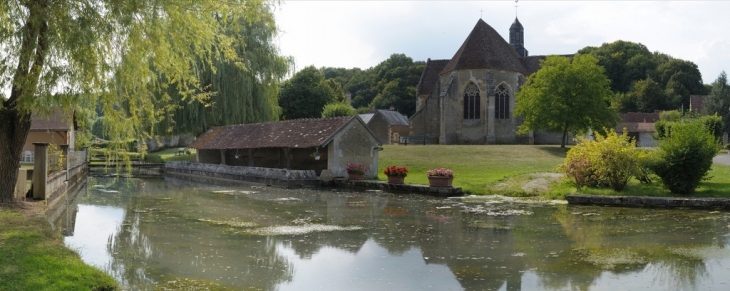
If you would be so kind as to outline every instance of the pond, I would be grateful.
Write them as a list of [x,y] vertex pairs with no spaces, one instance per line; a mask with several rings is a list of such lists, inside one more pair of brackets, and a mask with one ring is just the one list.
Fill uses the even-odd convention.
[[539,290],[729,290],[730,283],[730,211],[616,208],[567,205],[563,202],[542,202],[498,197],[439,198],[368,191],[354,192],[326,189],[284,189],[253,185],[224,186],[202,185],[175,179],[119,179],[90,177],[86,186],[68,204],[68,211],[51,222],[65,234],[65,245],[79,252],[83,260],[111,274],[128,290]]

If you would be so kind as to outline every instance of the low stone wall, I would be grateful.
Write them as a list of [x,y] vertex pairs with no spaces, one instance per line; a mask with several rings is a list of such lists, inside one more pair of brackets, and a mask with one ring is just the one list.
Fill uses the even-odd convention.
[[195,163],[185,162],[169,162],[165,164],[165,175],[171,175],[180,174],[198,176],[258,183],[275,186],[280,186],[289,188],[293,188],[311,186],[316,186],[320,183],[314,170],[293,170],[269,168],[233,166],[214,164]]
[[67,171],[59,171],[50,174],[47,178],[46,189],[47,193],[45,198],[47,207],[49,205],[55,204],[56,200],[64,195],[69,185],[67,179]]
[[568,195],[566,198],[569,204],[586,205],[612,206],[631,207],[666,208],[673,208],[678,207],[704,209],[730,209],[730,199],[724,198],[690,198],[668,197],[655,197],[633,196],[608,196],[586,195]]
[[443,197],[462,196],[463,192],[461,187],[432,187],[424,185],[410,184],[391,184],[383,181],[363,180],[335,180],[333,185],[340,187],[370,189],[376,189],[391,192],[403,193],[420,194]]

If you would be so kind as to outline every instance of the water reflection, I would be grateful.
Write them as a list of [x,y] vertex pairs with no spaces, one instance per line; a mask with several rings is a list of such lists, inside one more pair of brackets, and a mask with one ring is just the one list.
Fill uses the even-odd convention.
[[375,289],[394,290],[604,290],[620,288],[658,290],[722,289],[730,284],[727,274],[730,270],[730,213],[724,212],[677,210],[656,210],[555,205],[496,198],[440,199],[409,195],[396,195],[368,192],[335,192],[328,190],[289,190],[252,185],[206,186],[173,179],[153,180],[91,178],[86,189],[70,205],[78,204],[74,234],[66,238],[67,245],[80,250],[83,259],[106,270],[130,289],[178,289],[203,288],[239,290],[371,290]]

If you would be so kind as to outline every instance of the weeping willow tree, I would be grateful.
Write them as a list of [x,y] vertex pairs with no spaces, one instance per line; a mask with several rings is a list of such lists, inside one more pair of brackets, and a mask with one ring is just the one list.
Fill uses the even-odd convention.
[[178,89],[170,88],[165,93],[177,102],[176,110],[170,112],[159,125],[159,135],[178,134],[184,133],[198,135],[214,126],[271,121],[278,119],[281,109],[278,105],[278,92],[279,84],[289,71],[293,62],[290,57],[280,56],[278,48],[273,42],[277,32],[271,6],[258,6],[257,19],[244,19],[246,18],[220,20],[222,33],[231,38],[237,59],[233,60],[220,56],[213,56],[212,63],[199,62],[199,78],[207,98],[205,102],[198,102],[183,99]]
[[[215,94],[202,80],[200,73],[206,66],[214,70],[216,65],[228,62],[249,71],[255,71],[249,67],[255,60],[247,60],[237,53],[237,49],[246,48],[245,38],[238,38],[224,32],[243,19],[248,23],[255,23],[262,20],[272,22],[271,16],[259,14],[273,4],[264,0],[195,0],[6,0],[0,2],[0,88],[9,94],[0,104],[0,202],[12,201],[22,149],[30,128],[31,114],[42,116],[56,110],[69,114],[83,106],[88,109],[101,108],[105,115],[105,128],[111,140],[116,142],[111,148],[121,147],[126,138],[143,138],[156,135],[157,124],[171,112],[178,111],[180,102],[187,104],[209,104]],[[172,96],[160,92],[176,92]]]

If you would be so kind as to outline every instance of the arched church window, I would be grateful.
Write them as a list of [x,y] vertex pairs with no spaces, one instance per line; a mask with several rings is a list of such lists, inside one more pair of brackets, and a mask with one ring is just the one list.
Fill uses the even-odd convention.
[[477,86],[472,83],[467,86],[465,90],[464,97],[464,119],[480,119],[480,92]]
[[510,119],[509,105],[510,97],[509,92],[503,83],[496,88],[495,93],[495,117],[498,119]]

